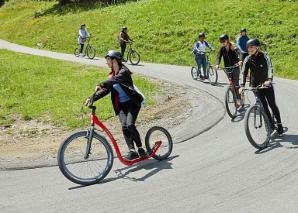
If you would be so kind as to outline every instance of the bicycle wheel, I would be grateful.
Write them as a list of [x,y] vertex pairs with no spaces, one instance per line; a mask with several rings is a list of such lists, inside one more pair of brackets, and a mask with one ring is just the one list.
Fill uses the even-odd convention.
[[237,113],[236,102],[236,96],[232,88],[230,87],[228,87],[225,94],[225,104],[226,110],[229,116],[233,119],[235,118]]
[[218,74],[216,69],[213,69],[212,65],[211,67],[210,65],[207,69],[208,74],[209,76],[209,80],[210,84],[215,85],[217,82],[218,78]]
[[80,52],[79,48],[75,48],[74,51],[74,55],[77,57],[79,57]]
[[66,178],[75,183],[83,185],[88,185],[97,183],[103,179],[109,172],[112,167],[113,163],[113,153],[111,147],[104,137],[99,135],[94,132],[92,141],[91,146],[91,150],[88,158],[85,157],[86,149],[88,138],[89,131],[81,131],[73,134],[64,141],[61,145],[58,152],[58,163],[60,170]]
[[245,115],[244,122],[245,126],[245,132],[248,139],[252,146],[253,146],[258,149],[262,149],[267,147],[270,140],[270,128],[269,121],[266,114],[265,113],[258,105],[252,105],[248,110]]
[[191,75],[193,80],[197,80],[198,76],[198,69],[196,67],[192,67],[191,70]]
[[96,54],[96,50],[95,49],[92,45],[88,45],[86,49],[86,52],[89,59],[93,59],[94,58]]
[[150,154],[152,151],[155,142],[160,141],[162,142],[161,145],[153,157],[155,159],[159,160],[163,160],[167,158],[171,153],[173,148],[173,144],[172,139],[170,134],[167,130],[162,127],[158,126],[152,126],[147,132],[145,138],[145,145],[148,153]]
[[129,60],[132,65],[135,65],[139,64],[140,60],[140,56],[138,52],[136,50],[132,49],[129,54],[128,56]]

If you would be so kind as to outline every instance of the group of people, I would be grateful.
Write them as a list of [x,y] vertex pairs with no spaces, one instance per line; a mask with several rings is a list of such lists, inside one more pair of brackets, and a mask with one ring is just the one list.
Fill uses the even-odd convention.
[[[125,26],[123,26],[119,34],[118,40],[121,50],[122,60],[124,59],[124,55],[126,48],[127,43],[133,41],[129,36],[127,31],[128,31],[127,27]],[[81,25],[78,32],[78,43],[80,46],[80,54],[82,54],[83,53],[84,45],[88,37],[90,37],[90,35],[86,28],[86,24],[81,24]]]
[[[261,44],[258,39],[250,39],[247,35],[247,30],[244,28],[240,30],[240,34],[236,42],[236,46],[232,44],[227,34],[223,34],[219,36],[219,42],[222,44],[218,51],[215,64],[215,68],[218,69],[222,58],[224,63],[224,67],[229,67],[232,69],[227,76],[229,80],[234,82],[236,89],[237,98],[241,99],[240,95],[246,82],[249,73],[250,86],[255,87],[260,86],[264,86],[264,89],[259,90],[255,93],[261,101],[271,125],[272,130],[274,130],[275,126],[270,112],[268,106],[269,105],[277,122],[277,132],[281,137],[283,133],[283,127],[281,121],[280,113],[276,103],[274,90],[272,82],[273,78],[273,72],[271,60],[267,54],[260,49]],[[212,52],[214,49],[205,39],[205,33],[199,33],[198,40],[195,44],[193,50],[201,79],[206,79],[209,77],[206,73],[206,48],[209,48]],[[241,84],[239,84],[240,68],[243,75],[243,80]],[[241,107],[243,102],[239,101]],[[200,72],[202,67],[203,72]]]
[[[108,79],[96,85],[94,94],[86,100],[85,105],[90,107],[96,101],[111,93],[111,99],[115,114],[119,116],[119,120],[121,124],[123,135],[128,147],[129,151],[126,158],[130,160],[148,155],[142,146],[140,135],[135,125],[141,106],[142,101],[134,87],[132,76],[132,72],[123,64],[123,57],[127,43],[131,40],[127,33],[127,28],[123,27],[119,36],[119,40],[121,52],[113,50],[108,51],[105,57],[107,64],[110,69]],[[237,48],[231,43],[228,35],[224,34],[219,37],[219,42],[222,44],[218,51],[216,62],[217,69],[223,57],[224,67],[231,67],[237,64],[241,65],[243,76],[243,82],[239,85],[240,66],[235,66],[235,71],[228,77],[233,79],[239,89],[239,95],[245,85],[248,72],[250,70],[250,85],[254,87],[261,85],[268,87],[257,92],[257,95],[261,101],[272,125],[274,127],[273,121],[268,108],[268,103],[277,121],[277,131],[279,135],[283,135],[283,128],[281,122],[280,113],[275,101],[275,97],[272,82],[273,78],[272,73],[272,65],[270,59],[267,54],[261,51],[260,46],[260,42],[256,39],[249,39],[246,33],[246,29],[241,29],[239,38],[237,40]],[[205,54],[208,47],[212,52],[214,49],[205,39],[205,33],[199,33],[197,42],[195,43],[193,51],[199,69],[203,67],[203,73],[201,73],[201,78],[208,78],[206,71],[206,59]],[[80,35],[84,36],[89,34],[82,32]],[[83,24],[80,30],[85,30]],[[79,42],[84,41],[80,37]]]

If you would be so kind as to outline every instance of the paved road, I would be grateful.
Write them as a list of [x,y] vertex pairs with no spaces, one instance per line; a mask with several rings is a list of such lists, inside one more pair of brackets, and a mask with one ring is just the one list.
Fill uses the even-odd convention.
[[[255,149],[250,145],[245,137],[242,118],[240,117],[233,122],[225,115],[221,101],[224,95],[225,81],[224,75],[220,75],[220,86],[212,86],[191,80],[188,67],[153,64],[143,64],[143,66],[132,67],[135,71],[180,84],[184,84],[193,91],[206,95],[200,101],[212,104],[212,108],[194,110],[195,117],[184,123],[184,132],[188,137],[180,136],[184,139],[191,138],[182,143],[175,144],[172,156],[167,161],[159,162],[152,160],[147,161],[133,167],[125,167],[116,161],[113,169],[103,183],[87,187],[81,187],[74,184],[65,179],[56,167],[0,172],[0,212],[117,212],[221,212],[258,212],[297,212],[298,202],[297,196],[298,192],[297,182],[298,174],[298,144],[297,103],[298,82],[276,78],[275,85],[277,100],[284,124],[288,129],[283,138],[275,140],[270,148],[260,153],[255,153]],[[0,40],[0,47],[29,52],[73,61],[98,65],[105,65],[102,59],[93,61],[75,58],[71,55],[50,53],[42,51],[38,52],[34,50],[12,45]],[[207,131],[208,127],[214,127]]]

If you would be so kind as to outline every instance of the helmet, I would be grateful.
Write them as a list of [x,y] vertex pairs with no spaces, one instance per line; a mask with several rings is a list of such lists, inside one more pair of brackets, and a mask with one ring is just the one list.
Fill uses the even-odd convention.
[[249,39],[246,44],[247,47],[251,46],[255,46],[259,47],[260,45],[260,41],[257,39]]
[[112,59],[118,59],[116,60],[120,61],[122,60],[122,56],[121,53],[115,50],[109,50],[105,56],[105,58],[110,57]]
[[222,34],[221,36],[220,34],[219,40],[220,42],[224,41],[229,40],[229,36],[226,34]]
[[205,38],[205,34],[202,32],[201,31],[198,35],[199,38],[203,38],[201,37]]
[[127,27],[126,26],[122,26],[121,30],[122,29],[123,30],[127,30]]
[[242,32],[246,32],[246,28],[243,28],[239,31]]
[[86,26],[85,22],[84,24],[81,24],[81,27]]

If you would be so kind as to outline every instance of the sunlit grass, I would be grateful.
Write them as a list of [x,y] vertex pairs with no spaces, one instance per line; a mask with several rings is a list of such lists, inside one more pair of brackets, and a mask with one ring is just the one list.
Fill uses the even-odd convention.
[[[84,126],[89,119],[79,120],[80,112],[83,103],[88,96],[92,94],[96,84],[106,79],[108,70],[89,66],[70,63],[52,59],[11,52],[4,50],[0,50],[0,54],[1,58],[0,63],[0,125],[9,124],[13,123],[15,119],[29,120],[34,119],[52,123],[56,125],[72,127]],[[154,92],[157,86],[151,83],[143,77],[134,74],[133,78],[140,89],[146,96],[148,105],[153,104],[150,94]],[[99,108],[101,118],[106,119],[115,116],[109,95],[96,103]]]

